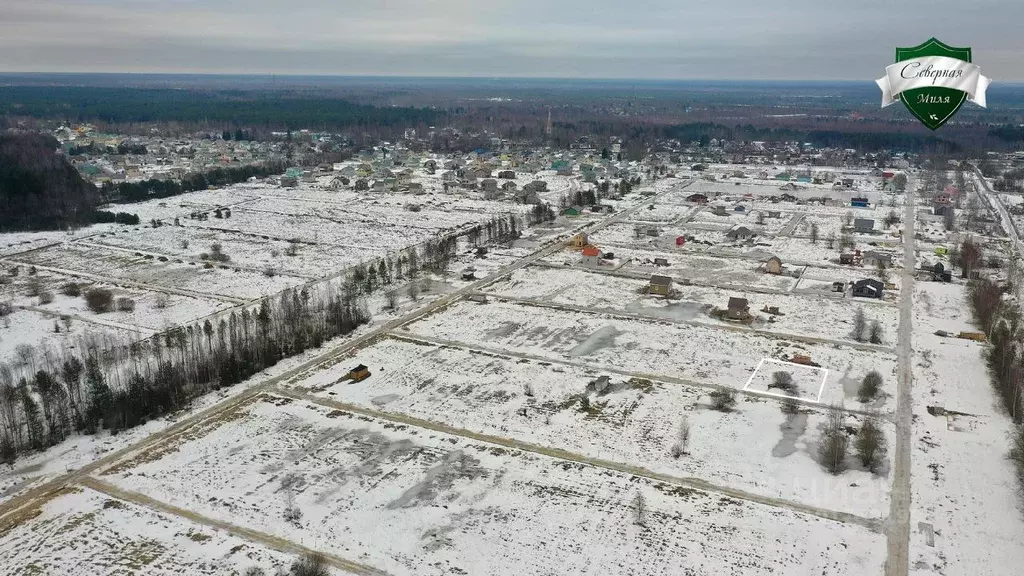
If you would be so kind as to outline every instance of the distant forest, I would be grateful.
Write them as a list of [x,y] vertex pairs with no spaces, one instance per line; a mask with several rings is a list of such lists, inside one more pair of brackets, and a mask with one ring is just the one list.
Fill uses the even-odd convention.
[[60,87],[20,86],[0,86],[0,115],[26,116],[77,122],[100,121],[115,124],[158,122],[206,123],[230,126],[250,126],[271,129],[374,127],[386,127],[435,122],[441,113],[428,108],[400,107],[379,107],[356,103],[343,99],[299,92],[203,91],[199,90],[64,86]]

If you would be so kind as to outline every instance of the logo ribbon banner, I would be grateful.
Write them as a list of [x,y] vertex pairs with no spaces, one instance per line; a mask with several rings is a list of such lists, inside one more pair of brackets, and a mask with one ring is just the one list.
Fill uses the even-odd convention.
[[943,56],[923,56],[898,62],[886,67],[886,75],[875,81],[882,91],[882,107],[886,107],[898,101],[902,92],[919,88],[938,87],[948,88],[966,93],[969,101],[986,108],[986,92],[991,80],[980,74],[980,67],[964,60]]

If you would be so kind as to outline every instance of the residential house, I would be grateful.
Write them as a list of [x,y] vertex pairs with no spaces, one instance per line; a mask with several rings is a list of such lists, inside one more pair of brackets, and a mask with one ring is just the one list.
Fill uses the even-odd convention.
[[724,205],[715,205],[712,209],[712,214],[719,216],[729,216],[730,214]]
[[670,277],[661,275],[652,275],[649,284],[649,293],[652,294],[668,297],[671,291],[672,281]]
[[853,197],[850,203],[851,207],[867,208],[870,207],[869,200],[865,197]]
[[515,201],[521,204],[536,204],[540,202],[540,198],[536,191],[528,189],[524,186],[524,188],[514,193]]
[[576,250],[581,250],[589,244],[588,235],[584,232],[578,232],[571,237],[569,243],[569,248]]
[[781,211],[775,210],[771,210],[767,211],[767,217],[770,218],[777,219],[782,217]]
[[705,194],[695,193],[690,195],[686,199],[687,201],[699,204],[705,204],[708,202],[708,198]]
[[874,267],[883,266],[888,269],[892,264],[892,255],[875,251],[865,251],[862,255],[861,259],[863,264],[867,266]]
[[851,178],[845,178],[841,179],[841,186],[845,188],[852,188],[854,184],[854,180]]
[[600,266],[601,251],[594,245],[586,245],[582,251],[582,264],[586,266]]
[[582,207],[576,206],[571,206],[562,211],[562,215],[569,217],[579,217],[582,213]]
[[878,280],[869,278],[860,280],[854,283],[853,292],[853,297],[878,298],[882,298],[884,287],[883,283]]
[[854,254],[849,253],[845,253],[840,255],[840,264],[847,265],[853,265],[855,260]]
[[457,178],[457,174],[453,171],[449,170],[442,173],[441,178],[442,182],[454,182]]
[[778,275],[782,275],[782,264],[781,259],[776,256],[772,256],[765,262],[765,272],[771,274]]
[[736,297],[730,297],[728,303],[727,314],[727,318],[733,320],[744,320],[750,317],[749,308],[749,304],[748,299]]
[[503,179],[510,180],[515,179],[516,176],[514,170],[503,170],[499,171],[497,176],[499,179]]
[[355,181],[354,186],[354,191],[367,191],[369,188],[369,184],[366,178],[360,178]]
[[280,178],[280,187],[293,188],[298,186],[298,178],[295,176],[291,176],[285,175]]
[[874,229],[875,222],[873,219],[863,218],[855,218],[854,223],[854,228],[855,232],[862,233],[871,233]]
[[669,264],[667,258],[661,257],[658,257],[654,258],[654,265],[656,266],[667,267]]
[[517,184],[513,181],[508,181],[501,184],[501,189],[505,192],[517,192]]
[[481,181],[481,186],[485,193],[488,192],[496,192],[498,189],[498,184],[496,179],[490,178],[486,178]]
[[730,240],[746,240],[750,239],[754,235],[752,231],[748,228],[744,226],[737,226],[729,231],[726,235]]

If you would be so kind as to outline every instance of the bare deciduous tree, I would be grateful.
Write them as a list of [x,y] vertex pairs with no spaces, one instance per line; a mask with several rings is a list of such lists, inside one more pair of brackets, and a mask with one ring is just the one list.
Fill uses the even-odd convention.
[[725,412],[731,411],[735,406],[736,402],[735,393],[730,391],[719,390],[709,394],[712,400],[712,408],[718,411]]
[[876,417],[869,416],[864,418],[855,441],[857,456],[863,466],[873,473],[877,473],[878,468],[884,460],[887,449],[887,441]]
[[822,466],[832,474],[839,474],[845,470],[845,460],[848,448],[848,437],[845,430],[845,415],[839,407],[834,406],[829,409],[827,421],[824,428],[819,446],[819,456]]
[[863,309],[858,306],[853,321],[853,326],[851,332],[851,337],[858,342],[862,342],[864,341],[867,328],[867,321]]
[[768,389],[777,388],[788,394],[797,394],[799,391],[790,372],[782,371],[775,371],[772,376],[772,383],[768,385]]
[[685,415],[681,421],[679,427],[676,440],[671,449],[671,455],[677,459],[688,452],[687,451],[690,438],[691,427],[688,419]]
[[640,526],[645,526],[647,519],[647,511],[645,498],[642,493],[638,491],[631,502],[631,507],[634,523]]
[[330,576],[330,571],[326,559],[322,554],[314,553],[305,555],[305,556],[291,565],[289,575],[292,576]]

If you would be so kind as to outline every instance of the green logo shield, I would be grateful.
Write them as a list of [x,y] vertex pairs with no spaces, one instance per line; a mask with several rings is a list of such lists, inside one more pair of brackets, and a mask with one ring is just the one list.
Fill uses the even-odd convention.
[[952,118],[967,100],[986,107],[985,92],[991,80],[980,75],[980,68],[972,63],[972,49],[952,47],[932,38],[922,44],[914,47],[896,49],[896,63],[886,68],[886,76],[876,81],[883,92],[883,108],[900,99],[912,114],[930,129],[936,130]]

